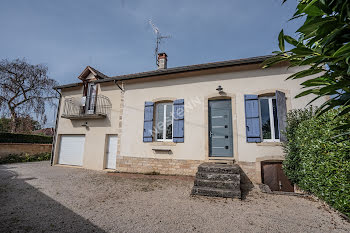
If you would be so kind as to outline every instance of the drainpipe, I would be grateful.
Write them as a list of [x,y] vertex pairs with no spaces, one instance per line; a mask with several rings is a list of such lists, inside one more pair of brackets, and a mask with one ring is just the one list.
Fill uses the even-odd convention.
[[57,135],[57,130],[59,118],[60,108],[62,96],[60,92],[55,88],[54,89],[59,95],[59,101],[57,109],[56,118],[54,133],[53,141],[52,144],[52,148],[50,162],[51,167],[53,164],[54,155],[56,143]]
[[117,80],[114,80],[114,82],[121,91],[124,92],[125,91],[123,87],[124,87],[124,83],[122,82],[121,81],[122,86],[119,85]]

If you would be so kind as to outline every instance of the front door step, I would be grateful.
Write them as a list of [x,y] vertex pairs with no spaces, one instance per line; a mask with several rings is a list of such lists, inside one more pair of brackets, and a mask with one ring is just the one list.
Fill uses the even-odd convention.
[[192,190],[192,195],[197,195],[217,197],[232,198],[241,198],[240,181],[240,169],[238,165],[234,164],[222,164],[208,163],[204,163],[199,166],[196,174],[196,178],[194,182],[194,186]]
[[196,179],[201,179],[215,181],[223,182],[226,181],[240,181],[240,174],[232,174],[213,172],[209,172],[211,173],[205,172],[197,172],[196,175]]
[[240,169],[238,165],[229,164],[221,163],[202,163],[198,168],[198,172],[209,173],[214,173],[233,174],[241,174],[239,173],[239,169]]
[[237,187],[237,183],[239,182],[231,181],[222,181],[210,180],[200,179],[196,179],[194,183],[195,186],[200,187],[221,188],[219,189],[236,189]]
[[240,198],[241,194],[240,190],[228,189],[215,188],[203,187],[193,187],[192,191],[192,195],[197,195],[214,197],[231,198]]

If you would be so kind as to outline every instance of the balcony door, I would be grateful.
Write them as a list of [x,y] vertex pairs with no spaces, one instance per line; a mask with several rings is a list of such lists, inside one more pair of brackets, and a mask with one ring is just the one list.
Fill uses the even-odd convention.
[[96,84],[92,83],[88,83],[88,87],[86,99],[86,106],[85,111],[86,109],[86,114],[93,114],[95,113],[96,97],[97,92],[97,88]]

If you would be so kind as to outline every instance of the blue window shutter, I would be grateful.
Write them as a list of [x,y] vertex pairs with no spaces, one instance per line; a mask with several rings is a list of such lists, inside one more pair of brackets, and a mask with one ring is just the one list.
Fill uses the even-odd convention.
[[173,104],[174,105],[173,122],[173,142],[184,142],[184,99],[177,99],[179,100],[175,100]]
[[144,113],[144,123],[143,138],[143,142],[151,142],[154,140],[152,139],[153,133],[153,115],[154,103],[152,102],[145,102]]
[[286,141],[286,137],[283,132],[287,131],[286,130],[287,120],[287,115],[286,98],[285,93],[278,91],[276,91],[276,97],[277,113],[278,123],[280,134],[280,141]]
[[244,96],[245,104],[245,110],[246,130],[246,139],[248,143],[255,142],[261,142],[260,118],[259,111],[259,103],[258,96],[256,95],[246,95]]

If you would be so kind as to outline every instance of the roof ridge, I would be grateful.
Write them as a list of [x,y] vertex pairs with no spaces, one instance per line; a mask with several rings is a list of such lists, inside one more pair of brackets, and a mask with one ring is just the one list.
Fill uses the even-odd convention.
[[[97,70],[89,66],[94,72],[99,73],[99,75],[102,79],[94,81],[96,83],[115,81],[127,80],[162,75],[179,73],[184,72],[195,71],[209,69],[226,67],[231,66],[247,65],[252,64],[257,64],[261,63],[267,59],[275,55],[266,55],[264,56],[259,56],[247,58],[237,59],[230,60],[199,64],[184,66],[175,67],[171,68],[154,70],[136,73],[122,75],[114,76],[109,77],[105,75]],[[71,84],[63,85],[55,87],[57,89],[72,87],[79,85],[79,83],[73,83]]]
[[114,76],[110,76],[110,78],[122,77],[125,76],[143,74],[159,71],[161,73],[165,72],[166,71],[173,70],[181,68],[190,68],[206,66],[206,65],[211,66],[223,64],[224,65],[235,65],[233,64],[227,64],[230,63],[239,63],[237,62],[244,64],[245,61],[250,62],[254,62],[251,60],[257,60],[264,59],[264,60],[273,56],[275,55],[266,55],[264,56],[259,56],[247,58],[238,59],[234,59],[221,61],[205,63],[201,63],[197,64],[182,66],[173,67],[165,69],[158,70],[153,70],[135,73],[130,74],[118,75]]

